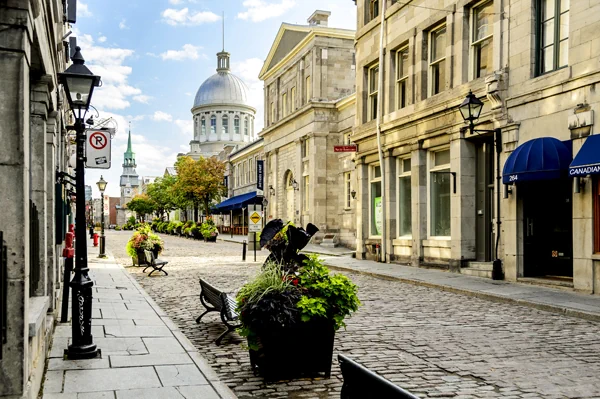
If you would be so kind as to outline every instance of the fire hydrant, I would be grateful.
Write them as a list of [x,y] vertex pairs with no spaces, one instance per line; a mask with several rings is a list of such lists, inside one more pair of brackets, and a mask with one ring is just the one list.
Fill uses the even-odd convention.
[[98,246],[99,239],[99,235],[96,233],[94,233],[93,236],[93,246],[96,247]]

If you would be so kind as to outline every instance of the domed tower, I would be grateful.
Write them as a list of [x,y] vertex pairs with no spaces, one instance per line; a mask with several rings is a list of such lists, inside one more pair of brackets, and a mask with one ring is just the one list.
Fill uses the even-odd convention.
[[241,79],[230,72],[230,56],[228,52],[222,51],[217,54],[218,62],[217,73],[208,78],[200,87],[196,95],[193,107],[191,111],[193,115],[194,129],[194,136],[190,144],[190,153],[186,154],[197,160],[200,156],[207,157],[219,154],[225,146],[233,146],[238,145],[242,146],[255,140],[254,123],[256,110],[248,104],[248,88]]

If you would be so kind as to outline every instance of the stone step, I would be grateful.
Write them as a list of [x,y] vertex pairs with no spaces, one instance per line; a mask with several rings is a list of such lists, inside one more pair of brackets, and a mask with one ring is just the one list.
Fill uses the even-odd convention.
[[487,278],[492,278],[493,262],[469,262],[468,266],[460,269],[461,274],[480,277]]

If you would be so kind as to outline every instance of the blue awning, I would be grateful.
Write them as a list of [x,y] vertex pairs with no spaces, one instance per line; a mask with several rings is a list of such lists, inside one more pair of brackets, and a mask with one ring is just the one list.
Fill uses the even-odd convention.
[[503,173],[503,184],[510,184],[527,181],[557,179],[567,175],[567,170],[572,159],[571,150],[568,145],[555,138],[549,137],[544,137],[531,140],[522,144],[513,151],[509,156],[504,166]]
[[246,207],[249,203],[254,203],[257,195],[256,191],[248,193],[232,197],[226,200],[215,206],[215,212],[221,212],[230,211],[236,209],[240,209]]
[[588,137],[570,165],[569,170],[569,175],[573,177],[588,176],[586,175],[600,174],[600,135],[592,135]]

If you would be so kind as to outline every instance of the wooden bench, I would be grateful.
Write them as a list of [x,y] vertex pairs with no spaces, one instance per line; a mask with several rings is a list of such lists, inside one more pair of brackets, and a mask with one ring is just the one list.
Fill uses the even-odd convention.
[[144,251],[145,255],[146,262],[146,266],[143,270],[144,274],[148,268],[154,269],[147,275],[150,276],[156,271],[163,272],[166,276],[168,273],[163,269],[169,262],[162,260],[154,258],[154,253],[150,251]]
[[382,398],[391,399],[419,399],[418,397],[403,389],[358,363],[343,355],[338,354],[338,361],[342,372],[343,380],[343,384],[340,399],[378,399]]
[[201,318],[209,312],[219,312],[223,323],[227,328],[215,341],[216,345],[219,345],[222,340],[226,335],[240,326],[237,322],[239,317],[236,311],[237,304],[235,300],[226,293],[220,291],[212,286],[202,279],[199,279],[201,288],[200,295],[200,301],[207,310],[196,319],[196,323],[200,323]]

